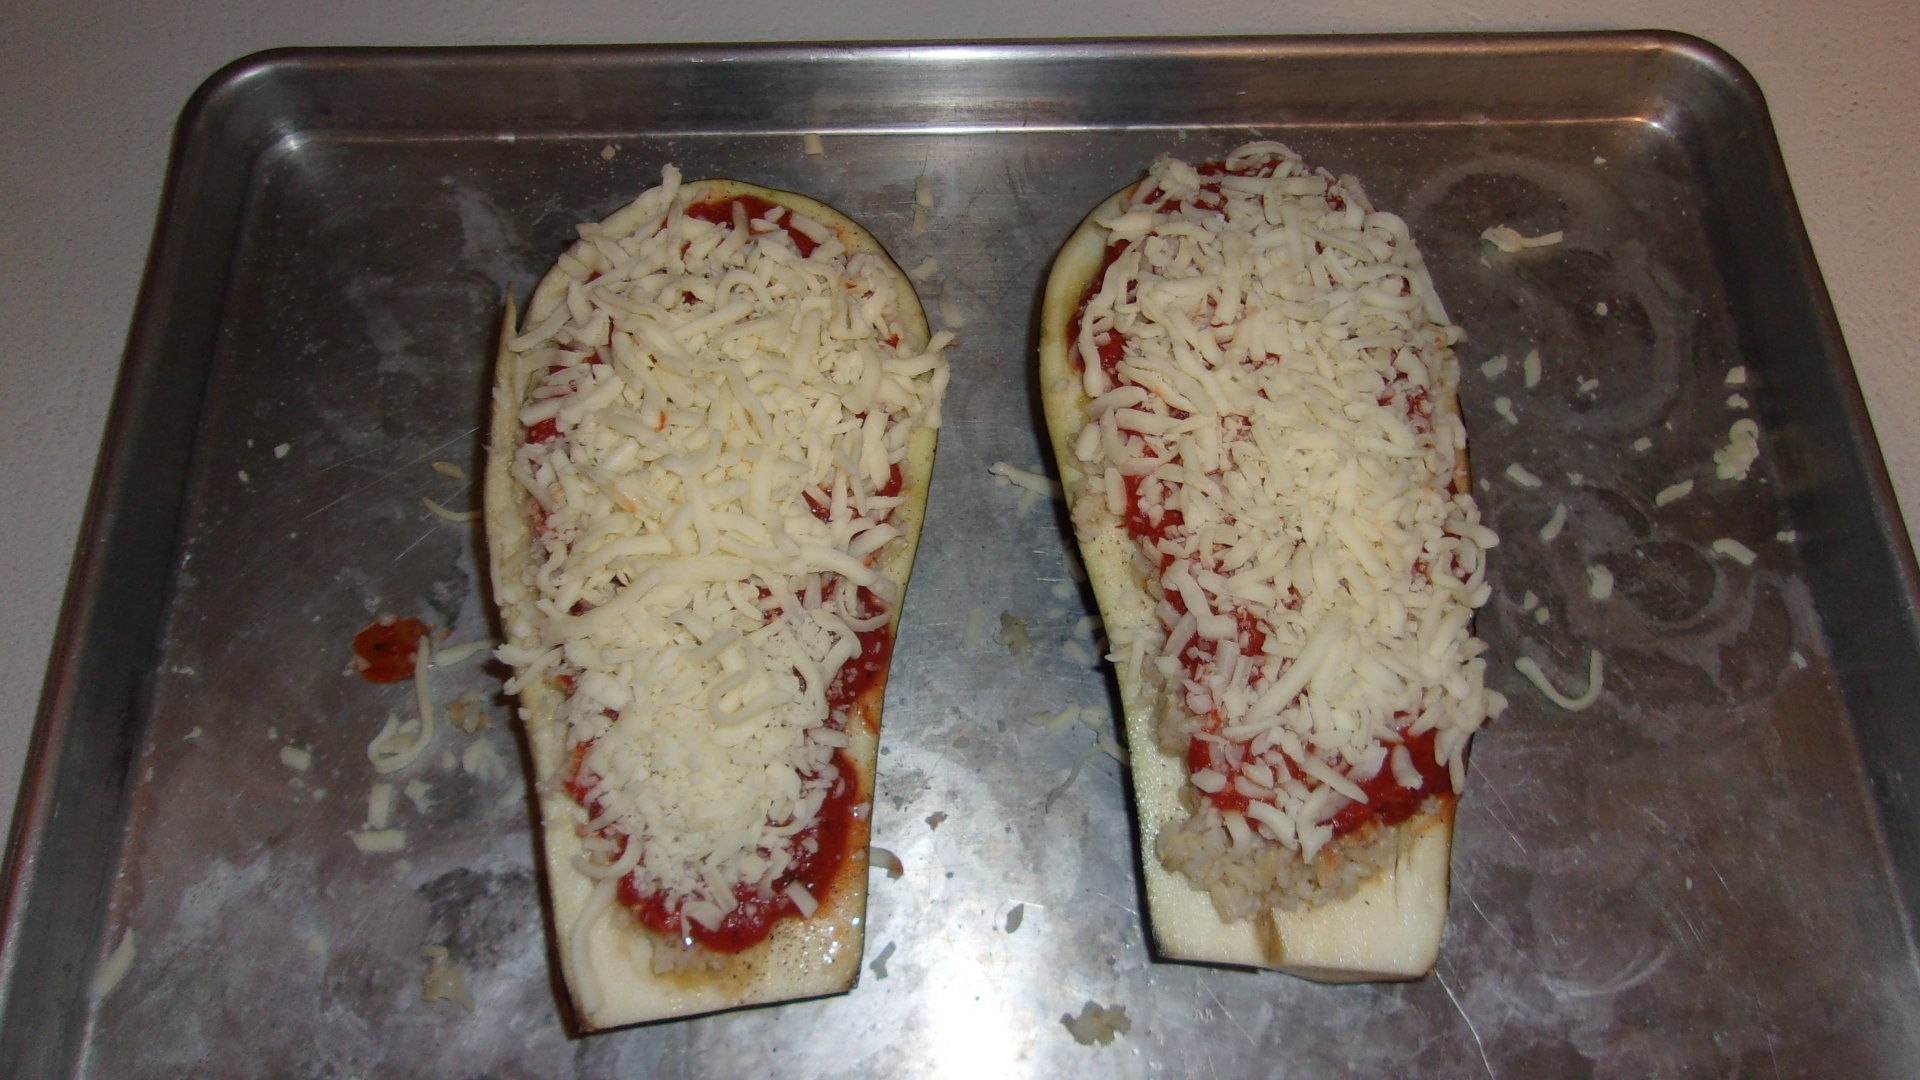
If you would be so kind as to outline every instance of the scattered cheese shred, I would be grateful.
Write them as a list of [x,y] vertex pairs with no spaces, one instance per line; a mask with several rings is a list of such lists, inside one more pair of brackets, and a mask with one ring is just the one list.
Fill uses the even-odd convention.
[[1521,487],[1529,489],[1536,489],[1542,486],[1543,482],[1540,478],[1518,462],[1509,465],[1505,471],[1505,475],[1513,482]]
[[445,718],[458,729],[471,735],[491,727],[491,720],[478,690],[470,688],[445,708]]
[[1557,503],[1552,511],[1548,520],[1539,531],[1539,539],[1544,543],[1552,543],[1560,534],[1567,520],[1567,509],[1565,505]]
[[812,156],[817,157],[825,155],[825,147],[821,134],[810,132],[803,134],[803,156]]
[[1590,652],[1588,671],[1589,684],[1584,692],[1574,697],[1565,696],[1552,686],[1537,663],[1530,657],[1522,657],[1515,662],[1515,668],[1545,696],[1556,705],[1568,711],[1583,711],[1593,705],[1601,692],[1603,681],[1603,656],[1599,650],[1593,648]]
[[1727,444],[1714,452],[1713,459],[1716,466],[1716,474],[1720,479],[1745,480],[1753,463],[1757,460],[1759,453],[1757,423],[1750,418],[1743,418],[1733,423],[1729,430]]
[[386,723],[367,747],[368,758],[378,773],[384,774],[394,772],[413,764],[423,753],[431,736],[430,731],[423,734],[418,721],[401,721],[396,714],[389,713]]
[[463,512],[451,510],[440,503],[428,497],[422,496],[421,501],[427,510],[435,516],[451,522],[460,523],[471,522],[480,519],[482,511],[476,510]]
[[289,745],[281,748],[279,752],[279,758],[282,764],[298,771],[307,771],[312,765],[312,756],[309,750],[304,749]]
[[471,743],[461,754],[461,766],[464,772],[484,781],[496,781],[505,777],[506,769],[503,759],[492,743],[482,740]]
[[1691,479],[1687,479],[1664,488],[1657,493],[1654,500],[1657,507],[1663,507],[1688,495],[1694,490],[1695,482]]
[[996,461],[988,469],[1001,482],[1054,499],[1064,499],[1063,487],[1057,482],[1038,472],[1022,468],[1005,461]]
[[403,850],[406,846],[406,835],[404,831],[396,829],[383,829],[381,830],[363,830],[347,833],[357,847],[364,854],[389,854]]
[[1497,396],[1494,400],[1494,408],[1497,414],[1503,418],[1509,425],[1516,425],[1520,422],[1513,408],[1511,399],[1504,396]]
[[431,810],[435,802],[430,796],[431,786],[418,779],[412,779],[401,790],[418,812],[424,814]]
[[1079,719],[1081,707],[1076,703],[1071,703],[1054,713],[1036,713],[1029,717],[1029,723],[1042,728],[1049,736],[1058,736],[1070,730]]
[[393,772],[413,764],[433,740],[436,714],[432,699],[432,686],[430,674],[436,657],[428,634],[419,639],[415,656],[414,687],[418,720],[403,722],[394,714],[389,714],[386,724],[368,745],[367,754],[376,771],[383,774]]
[[1586,571],[1589,582],[1589,596],[1596,601],[1605,601],[1611,598],[1615,578],[1610,569],[1603,565],[1596,564],[1587,567]]
[[1522,360],[1523,384],[1528,389],[1536,387],[1541,380],[1541,358],[1538,350],[1530,350]]
[[451,462],[436,460],[429,465],[436,473],[456,480],[463,481],[467,479],[467,473],[463,468]]
[[939,269],[939,263],[937,259],[930,257],[924,259],[907,273],[916,281],[923,281],[937,274]]
[[1746,566],[1752,565],[1757,557],[1755,552],[1739,541],[1731,538],[1719,538],[1712,542],[1711,548],[1714,552]]
[[377,831],[386,829],[390,824],[394,790],[392,783],[374,783],[369,790],[368,808],[365,829]]
[[422,979],[422,1002],[429,1003],[445,1000],[459,1005],[470,1013],[475,1010],[476,1002],[466,985],[466,971],[464,965],[452,962],[447,948],[438,944],[421,947],[420,954],[429,962]]
[[1515,253],[1525,249],[1560,244],[1564,238],[1564,231],[1557,230],[1534,237],[1527,237],[1506,225],[1496,225],[1483,231],[1482,239],[1502,252]]
[[1504,374],[1509,365],[1508,358],[1503,354],[1497,355],[1481,364],[1480,369],[1483,375],[1489,379],[1498,377]]
[[1103,752],[1103,747],[1097,745],[1088,747],[1076,758],[1065,779],[1049,791],[1043,802],[1043,812],[1050,812],[1052,806],[1073,784],[1087,763]]
[[489,654],[497,647],[498,643],[490,639],[478,639],[478,640],[443,646],[433,651],[429,662],[434,666],[440,668],[452,667],[478,655]]
[[897,854],[886,848],[870,844],[868,851],[870,868],[883,869],[889,879],[896,880],[904,875],[904,864]]
[[1728,370],[1724,381],[1726,386],[1744,386],[1747,382],[1747,369],[1745,365],[1736,365]]
[[137,955],[134,931],[130,927],[124,933],[118,944],[96,967],[88,982],[87,995],[92,1002],[102,1000],[118,986],[130,969]]
[[925,209],[932,209],[935,205],[930,179],[927,175],[921,174],[915,180],[915,203],[917,207]]

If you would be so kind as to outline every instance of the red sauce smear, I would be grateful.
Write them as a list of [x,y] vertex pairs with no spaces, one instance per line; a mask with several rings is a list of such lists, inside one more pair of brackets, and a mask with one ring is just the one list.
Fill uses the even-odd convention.
[[[1407,735],[1412,718],[1403,716],[1397,733],[1422,781],[1416,789],[1402,787],[1386,764],[1369,781],[1355,781],[1367,797],[1367,802],[1346,802],[1327,819],[1336,838],[1372,822],[1391,827],[1414,815],[1431,794],[1451,791],[1451,774],[1435,757],[1435,731]],[[1231,781],[1240,775],[1239,764],[1249,754],[1250,744],[1193,738],[1188,749],[1188,773],[1210,768],[1230,778],[1227,787],[1205,796],[1224,813],[1244,812],[1250,801]],[[1121,521],[1129,536],[1143,546],[1156,545],[1178,533],[1184,523],[1180,512],[1149,505],[1140,492],[1145,477],[1130,474],[1122,479],[1126,505]],[[1068,324],[1069,363],[1084,368],[1077,346],[1088,302],[1132,242],[1118,241],[1110,244]],[[1403,392],[1407,417],[1417,431],[1430,430],[1432,405],[1425,387],[1407,392],[1405,375],[1397,373],[1392,384],[1382,388],[1379,404],[1391,404],[1396,390]],[[1119,372],[1125,354],[1126,336],[1109,328],[1094,343],[1103,372],[1113,386],[1132,383]],[[1249,611],[1233,611],[1239,628],[1240,655],[1260,655],[1266,629]],[[1178,658],[1190,679],[1212,660],[1219,644],[1196,635]],[[1222,204],[1220,182],[1211,179],[1193,199],[1196,209],[1218,209]],[[1155,188],[1140,199],[1162,213],[1178,212],[1184,205]],[[1221,162],[1208,162],[1194,166],[1200,177],[1217,177],[1229,172]],[[1268,160],[1252,170],[1236,170],[1237,175],[1270,177],[1276,164]],[[1169,590],[1164,597],[1178,614],[1186,612],[1182,596]],[[1330,190],[1326,196],[1330,210],[1345,211],[1345,199]],[[1223,725],[1217,710],[1203,729],[1212,735]],[[1313,785],[1289,756],[1285,764],[1295,777]],[[1161,555],[1160,568],[1163,573],[1172,565],[1172,557]],[[1285,606],[1298,607],[1297,592]]]
[[359,632],[353,640],[353,669],[367,681],[378,684],[390,684],[412,678],[415,673],[415,661],[420,641],[427,631],[425,624],[412,616],[396,618],[389,615],[382,617]]
[[[731,207],[736,203],[744,206],[748,220],[762,219],[778,205],[769,200],[753,195],[739,195],[730,197],[709,199],[689,205],[684,212],[687,217],[723,225],[731,225],[734,219]],[[818,245],[818,241],[791,225],[793,211],[789,209],[776,224],[793,240],[799,256],[808,258]]]

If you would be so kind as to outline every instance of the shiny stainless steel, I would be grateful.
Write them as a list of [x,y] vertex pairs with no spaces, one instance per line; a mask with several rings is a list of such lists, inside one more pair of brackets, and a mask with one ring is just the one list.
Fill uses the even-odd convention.
[[[1623,35],[1023,44],[288,52],[248,59],[214,77],[187,109],[9,855],[0,1070],[15,1076],[1099,1075],[1897,1075],[1920,1059],[1920,993],[1911,928],[1920,891],[1920,674],[1914,565],[1756,88],[1732,60],[1689,38]],[[489,632],[475,530],[429,517],[420,496],[468,506],[475,492],[430,464],[478,473],[491,339],[503,291],[523,293],[571,232],[649,185],[663,162],[811,193],[865,221],[907,266],[939,260],[928,290],[964,316],[930,514],[890,686],[874,836],[906,863],[902,879],[874,878],[866,980],[846,997],[570,1039],[556,1004],[514,732],[494,674],[473,664],[444,676],[440,702],[477,690],[494,725],[473,736],[444,726],[428,759],[391,779],[431,785],[430,808],[398,800],[405,852],[363,856],[347,838],[367,817],[369,737],[410,695],[344,674],[348,638],[379,612],[421,613],[462,640]],[[993,482],[990,463],[1045,464],[1029,361],[1040,286],[1052,254],[1083,212],[1165,150],[1201,158],[1255,135],[1283,139],[1409,218],[1467,342],[1465,398],[1486,510],[1504,537],[1482,626],[1513,707],[1478,743],[1459,821],[1450,930],[1439,971],[1416,984],[1334,988],[1261,973],[1155,962],[1146,943],[1121,770],[1099,757],[1045,809],[1092,733],[1047,734],[1030,715],[1113,699],[1106,673],[1063,652],[1088,601],[1068,575],[1061,515]],[[1578,687],[1590,647],[1607,654],[1606,691],[1591,712],[1560,712],[1510,672],[1522,654]],[[466,964],[476,1011],[420,1002],[420,946],[435,942]],[[1088,1000],[1126,1006],[1133,1026],[1110,1047],[1077,1046],[1059,1020]],[[1741,415],[1759,418],[1764,454],[1745,483],[1715,478],[1711,458]],[[89,977],[130,931],[136,956],[117,988],[92,1002]],[[1478,239],[1496,222],[1566,241],[1510,257]],[[1038,649],[1016,661],[990,642],[1002,610],[1028,619]],[[913,184],[926,174],[937,198],[923,235],[912,230]],[[1617,575],[1613,600],[1591,599],[1585,571],[1600,563]],[[1759,552],[1750,568],[1711,552],[1722,536]],[[1550,544],[1536,534],[1558,503],[1570,526]],[[1541,353],[1542,384],[1525,389],[1516,362]],[[1503,478],[1514,462],[1547,481],[1528,491]],[[1695,492],[1663,507],[1653,494],[1686,477]],[[282,763],[286,746],[312,751],[306,771]],[[1479,365],[1499,353],[1517,368],[1490,378]],[[824,134],[825,156],[802,155],[804,132]]]

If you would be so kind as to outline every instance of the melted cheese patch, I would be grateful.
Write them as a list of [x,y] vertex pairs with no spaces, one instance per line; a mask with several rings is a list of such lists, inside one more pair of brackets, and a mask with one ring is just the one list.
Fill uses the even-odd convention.
[[[1217,178],[1165,157],[1103,226],[1123,248],[1090,290],[1074,345],[1089,402],[1074,452],[1086,480],[1071,495],[1083,535],[1126,513],[1146,518],[1134,557],[1159,616],[1143,633],[1113,635],[1114,652],[1151,684],[1166,713],[1200,718],[1201,735],[1246,745],[1235,776],[1200,770],[1189,781],[1203,793],[1232,785],[1253,801],[1226,826],[1312,856],[1332,838],[1329,818],[1385,767],[1402,731],[1436,731],[1436,757],[1460,787],[1468,738],[1505,700],[1484,687],[1483,645],[1470,634],[1470,615],[1488,598],[1483,551],[1498,540],[1483,524],[1459,469],[1466,436],[1452,401],[1459,380],[1450,325],[1404,222],[1372,208],[1356,183],[1313,170],[1276,143],[1255,143],[1234,152]],[[1124,352],[1110,370],[1101,359],[1118,333]]]
[[509,644],[499,654],[519,669],[509,691],[544,682],[569,688],[557,710],[579,770],[543,780],[586,788],[578,825],[589,858],[575,866],[601,883],[596,900],[630,870],[640,891],[708,928],[719,926],[742,888],[768,897],[838,779],[834,754],[850,742],[829,707],[829,686],[861,646],[858,634],[888,625],[896,589],[871,566],[901,531],[889,522],[910,435],[939,425],[938,403],[947,379],[944,334],[922,349],[923,330],[902,315],[901,281],[885,255],[849,249],[831,227],[782,206],[750,218],[743,202],[725,203],[732,220],[713,223],[685,213],[693,202],[669,166],[661,184],[603,225],[586,225],[559,265],[568,280],[534,296],[521,335],[507,343],[526,375],[515,409],[527,435],[510,467],[535,519],[532,554],[519,572],[533,602],[506,608]]

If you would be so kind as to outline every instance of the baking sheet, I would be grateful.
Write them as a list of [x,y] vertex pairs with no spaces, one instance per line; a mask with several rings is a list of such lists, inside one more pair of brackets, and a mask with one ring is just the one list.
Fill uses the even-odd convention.
[[[10,855],[0,1062],[27,1076],[478,1075],[1772,1075],[1898,1075],[1920,1055],[1920,985],[1910,931],[1915,883],[1913,565],[1756,91],[1731,60],[1683,37],[1627,35],[948,45],[296,52],[254,57],[215,77],[187,110]],[[417,767],[377,778],[364,747],[411,693],[346,674],[350,637],[379,613],[419,614],[459,642],[491,633],[475,528],[433,518],[421,496],[466,509],[478,474],[491,338],[503,291],[523,295],[572,233],[652,184],[662,163],[812,193],[864,221],[905,267],[938,260],[922,294],[957,315],[959,340],[927,524],[889,686],[873,835],[907,870],[872,882],[867,973],[849,996],[575,1038],[563,1026],[540,909],[525,778],[499,672],[476,662],[440,674],[437,697],[488,721],[474,733],[446,725]],[[1484,510],[1503,537],[1480,625],[1513,708],[1477,742],[1456,838],[1450,926],[1439,971],[1416,984],[1326,988],[1279,975],[1156,962],[1145,933],[1121,767],[1099,756],[1047,804],[1095,733],[1047,731],[1033,716],[1114,699],[1082,624],[1091,602],[1069,574],[1061,513],[994,481],[992,462],[1048,469],[1029,362],[1047,262],[1082,214],[1163,151],[1202,159],[1254,137],[1279,138],[1407,217],[1466,342],[1464,395]],[[422,799],[396,798],[404,851],[365,855],[352,843],[376,780],[426,784]],[[1593,648],[1608,657],[1604,692],[1589,712],[1559,711],[1511,671],[1522,655],[1577,690]],[[476,1008],[421,1001],[422,945],[444,945],[465,968]],[[1126,1007],[1133,1026],[1110,1046],[1079,1046],[1059,1021],[1088,1001]],[[1746,481],[1717,478],[1713,456],[1741,416],[1759,421],[1763,453]],[[1508,255],[1479,239],[1495,223],[1564,242]],[[1003,611],[1026,620],[1037,648],[1017,658],[991,641]],[[131,933],[132,963],[97,997],[87,984]],[[937,204],[914,231],[914,183],[925,175]],[[1758,554],[1750,567],[1713,550],[1724,537]],[[1614,573],[1612,599],[1590,596],[1594,565]],[[1529,490],[1505,476],[1516,462],[1545,482]],[[1568,525],[1551,541],[1538,532],[1560,505]],[[1527,387],[1520,360],[1537,349],[1542,378]]]

